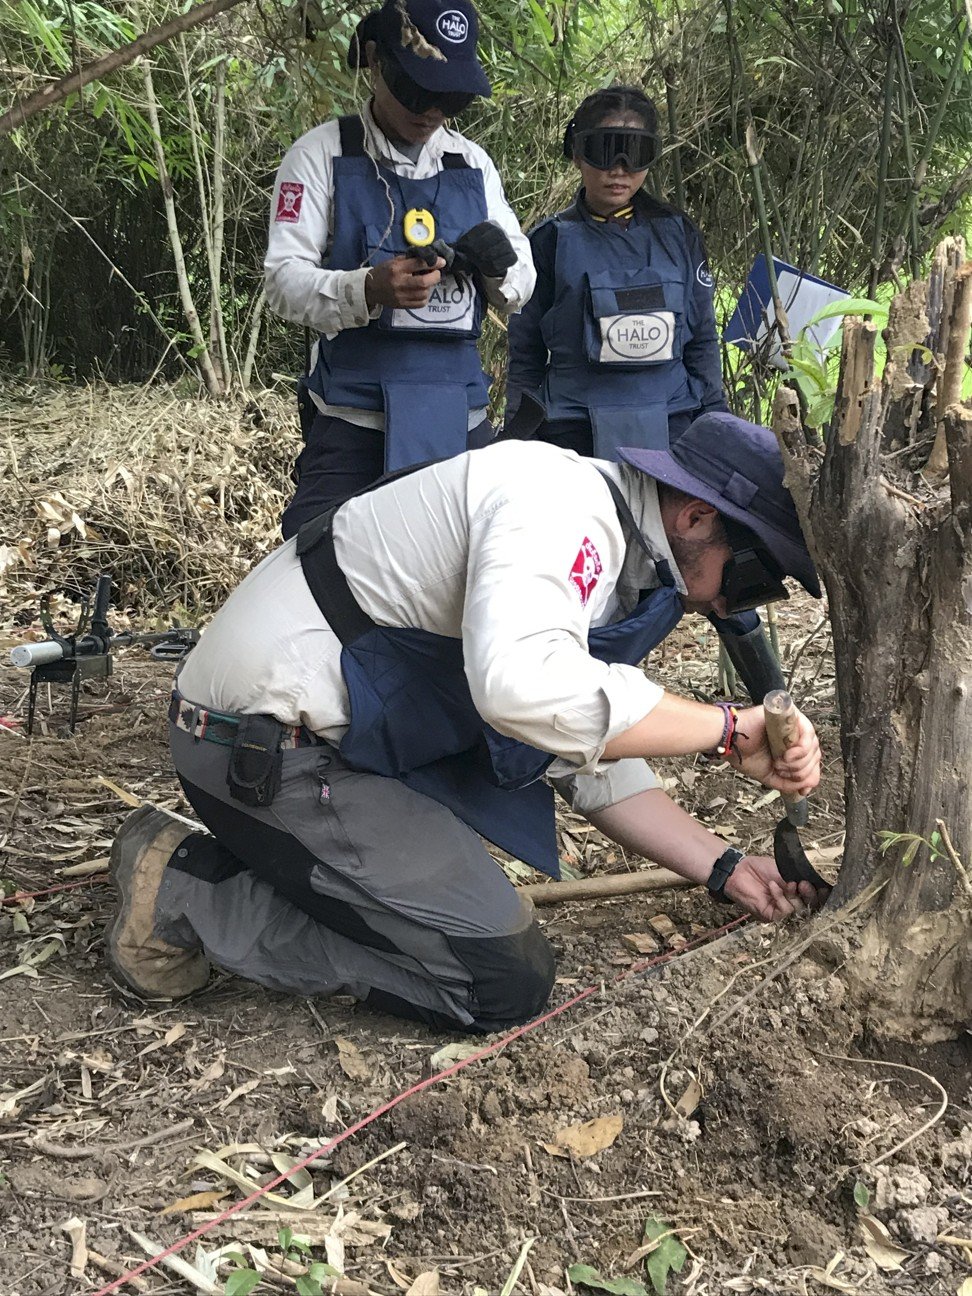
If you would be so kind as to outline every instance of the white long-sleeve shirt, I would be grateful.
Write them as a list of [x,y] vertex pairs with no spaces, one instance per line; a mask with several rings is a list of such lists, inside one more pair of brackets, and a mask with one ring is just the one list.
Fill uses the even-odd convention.
[[[283,318],[309,327],[331,339],[345,329],[363,328],[382,311],[380,306],[369,310],[364,293],[368,265],[351,271],[322,268],[329,253],[334,222],[333,203],[334,190],[333,159],[341,154],[339,122],[335,119],[311,129],[290,148],[277,171],[271,207],[268,247],[264,263],[268,306]],[[516,312],[530,299],[536,279],[530,246],[505,196],[499,175],[488,153],[456,131],[442,127],[434,133],[414,159],[402,152],[378,127],[367,104],[360,111],[368,154],[406,179],[425,180],[441,172],[443,153],[458,153],[483,175],[488,218],[502,226],[512,244],[518,259],[502,279],[482,279],[489,302],[504,314]],[[383,428],[383,413],[321,404],[315,401],[322,410],[363,426]],[[482,421],[483,410],[471,411],[470,427]]]
[[[643,591],[658,585],[653,566],[636,543],[627,541],[601,468],[617,480],[654,555],[669,562],[681,593],[685,592],[662,527],[654,482],[631,468],[586,459],[544,443],[504,442],[430,466],[344,504],[333,519],[336,556],[358,603],[378,625],[418,628],[462,641],[466,676],[477,711],[497,730],[558,757],[550,777],[581,776],[572,795],[576,808],[590,812],[658,784],[644,760],[603,761],[604,746],[652,710],[664,692],[639,667],[602,663],[587,652],[588,631],[622,618]],[[339,744],[350,722],[349,700],[340,667],[341,643],[325,621],[308,589],[292,539],[259,563],[219,611],[182,668],[178,688],[188,700],[216,711],[271,714],[286,724],[301,724],[335,745]]]

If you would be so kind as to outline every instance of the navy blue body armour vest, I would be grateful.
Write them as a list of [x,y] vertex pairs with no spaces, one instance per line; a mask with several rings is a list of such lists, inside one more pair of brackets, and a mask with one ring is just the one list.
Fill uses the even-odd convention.
[[576,205],[553,219],[556,229],[555,298],[540,324],[550,358],[542,397],[549,421],[589,416],[593,428],[595,457],[617,461],[617,447],[668,448],[670,415],[697,410],[703,403],[702,387],[683,366],[683,349],[689,340],[687,291],[696,271],[678,214],[642,214],[624,230],[591,221]]
[[[380,627],[360,608],[337,562],[331,528],[333,510],[303,525],[296,544],[304,575],[321,612],[342,643],[341,668],[350,699],[351,721],[338,749],[351,767],[395,778],[447,807],[472,829],[508,853],[557,879],[560,875],[552,789],[541,779],[553,756],[495,731],[476,711],[465,675],[461,641],[419,629]],[[603,662],[636,665],[673,630],[684,612],[667,564],[655,564],[662,586],[650,592],[625,619],[590,631],[588,643],[590,654]],[[627,531],[649,552],[616,485],[607,479]]]
[[[468,410],[486,407],[489,389],[480,362],[477,345],[483,317],[483,297],[470,275],[443,276],[424,308],[413,310],[386,308],[365,327],[346,329],[330,339],[321,337],[307,386],[327,404],[386,412],[386,473],[434,458],[450,457],[467,450]],[[357,116],[340,119],[342,154],[333,158],[333,239],[326,263],[330,269],[354,270],[409,253],[402,229],[405,215],[411,207],[432,211],[438,236],[450,244],[488,216],[482,172],[458,154],[443,154],[441,172],[425,180],[410,180],[379,164],[365,152],[362,120]]]

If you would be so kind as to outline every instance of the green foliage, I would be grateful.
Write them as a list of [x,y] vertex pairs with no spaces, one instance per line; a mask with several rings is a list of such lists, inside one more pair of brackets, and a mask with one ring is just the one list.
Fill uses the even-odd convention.
[[670,1273],[679,1273],[683,1268],[688,1252],[673,1230],[671,1225],[658,1217],[650,1217],[646,1220],[645,1231],[645,1241],[658,1243],[645,1259],[646,1271],[657,1296],[665,1296],[667,1280]]
[[852,316],[870,316],[878,327],[885,327],[888,317],[888,306],[872,299],[851,297],[828,305],[815,314],[789,348],[788,360],[793,379],[802,392],[806,406],[804,420],[809,428],[819,428],[829,423],[832,418],[838,375],[841,334],[840,330],[824,344],[819,343],[814,336],[815,325],[830,319]]
[[[671,1224],[659,1217],[651,1216],[646,1219],[644,1234],[645,1271],[655,1296],[665,1296],[669,1274],[682,1272],[688,1252],[677,1236]],[[569,1267],[567,1272],[571,1282],[616,1296],[649,1296],[648,1288],[641,1282],[632,1278],[605,1278],[599,1271],[588,1265],[576,1264]]]
[[[743,145],[747,125],[755,139],[774,252],[857,293],[915,271],[941,234],[969,227],[972,68],[964,7],[955,0],[914,0],[901,19],[900,33],[870,6],[797,4],[780,8],[746,0],[723,6],[623,0],[481,0],[481,53],[494,88],[493,100],[477,102],[457,125],[491,154],[525,228],[566,204],[576,186],[577,174],[559,152],[564,126],[583,95],[616,79],[643,82],[658,102],[665,150],[649,181],[657,195],[683,206],[705,231],[718,281],[719,315],[727,317],[761,243],[754,217],[752,178]],[[66,371],[146,378],[161,362],[174,377],[194,360],[177,334],[184,328],[159,201],[158,177],[140,70],[132,64],[0,138],[0,321],[0,343],[34,373],[60,363]],[[172,178],[190,278],[206,315],[207,237],[215,157],[217,77],[225,76],[225,270],[219,293],[232,365],[239,369],[260,287],[270,182],[281,154],[308,127],[353,108],[368,92],[368,76],[347,69],[347,42],[365,6],[275,0],[269,5],[243,5],[151,53],[164,149]],[[0,78],[9,104],[186,9],[181,0],[0,0]],[[816,427],[830,416],[836,348],[805,348],[795,341],[793,369]],[[258,376],[297,371],[302,350],[302,331],[268,316],[258,353]],[[752,358],[728,347],[726,378],[740,412],[765,411],[768,375]],[[505,330],[494,320],[487,324],[483,353],[500,401],[505,358]],[[887,86],[894,98],[886,185],[875,178]],[[671,79],[676,111],[669,122],[662,68]],[[193,142],[205,175],[197,183]],[[153,314],[147,317],[139,292],[149,295]]]
[[[299,1265],[310,1259],[307,1269],[295,1279],[297,1296],[324,1296],[324,1284],[326,1280],[341,1277],[340,1272],[329,1264],[312,1260],[312,1247],[306,1239],[295,1235],[291,1228],[285,1227],[278,1230],[278,1242],[283,1260]],[[227,1277],[224,1284],[225,1296],[248,1296],[261,1281],[263,1275],[248,1265],[241,1253],[229,1252],[224,1256],[237,1266]]]
[[607,1292],[614,1296],[648,1296],[648,1292],[643,1283],[630,1278],[606,1279],[595,1269],[588,1265],[576,1264],[568,1268],[567,1275],[572,1283],[578,1284],[595,1290]]
[[860,1181],[856,1181],[854,1186],[853,1193],[854,1202],[860,1210],[866,1210],[869,1204],[871,1195],[870,1191],[864,1183]]
[[916,833],[884,831],[877,832],[879,853],[885,855],[896,846],[904,846],[900,862],[905,867],[909,867],[913,864],[919,850],[924,847],[928,850],[930,863],[934,863],[946,856],[940,848],[942,844],[941,832],[935,830],[927,839]]
[[225,1296],[248,1296],[261,1281],[261,1273],[251,1268],[246,1267],[236,1269],[227,1276],[224,1286]]

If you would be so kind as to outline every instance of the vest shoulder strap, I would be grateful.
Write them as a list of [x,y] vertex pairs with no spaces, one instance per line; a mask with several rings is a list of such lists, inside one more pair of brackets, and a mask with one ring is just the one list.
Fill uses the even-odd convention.
[[339,118],[339,129],[342,157],[360,157],[365,155],[364,140],[364,125],[359,115],[351,114]]
[[305,580],[319,610],[342,644],[346,646],[373,629],[375,624],[359,605],[337,561],[332,530],[333,509],[303,524],[298,534],[297,551]]
[[462,154],[458,153],[444,153],[441,158],[441,166],[442,170],[452,170],[471,169],[470,164]]
[[422,468],[442,461],[434,459],[417,463],[386,474],[349,495],[347,499],[306,521],[297,532],[296,552],[309,588],[323,616],[342,643],[347,645],[374,628],[375,623],[359,605],[337,561],[333,536],[333,517],[341,504],[369,493],[383,485],[399,480]]
[[654,567],[659,580],[664,585],[675,584],[669,565],[666,560],[660,560],[647,543],[619,486],[609,475],[598,469],[609,489],[624,530],[631,536],[647,556]]

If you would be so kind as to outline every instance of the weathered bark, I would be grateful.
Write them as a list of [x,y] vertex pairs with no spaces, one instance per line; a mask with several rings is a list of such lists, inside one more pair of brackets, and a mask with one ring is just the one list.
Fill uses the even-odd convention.
[[[964,348],[969,336],[961,292],[951,293],[951,314],[941,322],[933,308],[936,292],[913,292],[891,315],[887,337],[890,362],[880,383],[873,377],[875,326],[850,319],[846,324],[835,421],[822,462],[805,444],[794,395],[784,387],[777,396],[776,423],[798,509],[828,593],[833,633],[845,776],[847,827],[844,861],[832,904],[847,903],[886,868],[888,881],[874,908],[860,948],[847,966],[847,977],[869,1008],[875,1030],[897,1035],[935,1039],[959,1028],[972,1017],[972,912],[961,878],[949,857],[920,846],[911,865],[902,864],[900,846],[878,854],[881,832],[916,834],[929,841],[943,820],[961,861],[972,861],[972,408],[951,402],[942,423],[951,473],[950,490],[930,487],[917,473],[902,474],[902,457],[884,458],[889,442],[925,440],[933,433],[944,371],[910,355],[935,332],[940,354]],[[929,336],[914,336],[918,320]],[[957,286],[969,271],[958,270]]]

